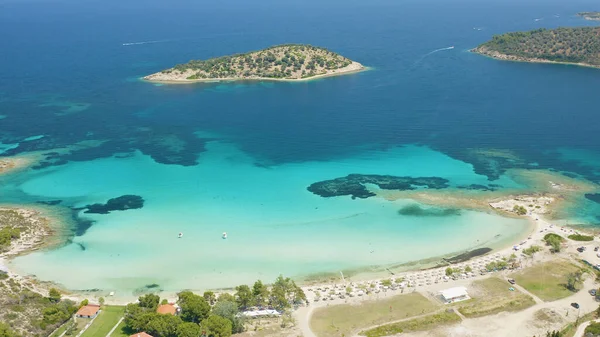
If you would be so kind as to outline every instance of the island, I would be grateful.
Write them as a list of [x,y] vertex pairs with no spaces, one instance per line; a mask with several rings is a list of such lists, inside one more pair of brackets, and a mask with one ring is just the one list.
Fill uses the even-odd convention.
[[600,12],[579,12],[581,13],[577,13],[577,16],[583,17],[584,19],[594,21],[600,21]]
[[495,36],[489,41],[480,45],[471,51],[501,60],[542,63],[560,63],[600,68],[600,27],[579,27],[573,28],[541,29],[525,32],[513,32]]
[[270,80],[297,81],[329,76],[341,75],[366,70],[364,66],[345,57],[323,48],[300,44],[288,44],[273,46],[262,50],[241,54],[213,58],[206,60],[194,60],[144,77],[145,80],[158,82],[171,83],[205,81]]

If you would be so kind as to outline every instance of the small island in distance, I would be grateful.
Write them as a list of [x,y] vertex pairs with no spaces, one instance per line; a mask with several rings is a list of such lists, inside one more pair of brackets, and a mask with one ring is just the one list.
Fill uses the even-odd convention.
[[596,21],[600,21],[600,12],[581,12],[576,14],[581,17],[582,17],[587,20]]
[[525,32],[513,32],[494,36],[492,40],[482,44],[471,51],[481,54],[503,60],[542,63],[555,63],[572,64],[600,68],[600,27],[580,27],[576,28],[541,29]]
[[276,45],[262,50],[241,54],[213,58],[206,60],[194,60],[144,77],[145,80],[170,83],[206,81],[267,80],[296,81],[329,76],[341,75],[366,70],[364,66],[347,58],[323,48],[299,44]]

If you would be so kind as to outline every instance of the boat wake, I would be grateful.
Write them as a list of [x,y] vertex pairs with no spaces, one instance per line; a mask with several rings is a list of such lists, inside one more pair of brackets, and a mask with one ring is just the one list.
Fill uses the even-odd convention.
[[454,46],[449,46],[451,47],[448,47],[437,49],[428,53],[424,55],[414,63],[411,69],[418,65],[422,60],[431,55],[442,51],[450,50],[454,49]]
[[154,40],[152,41],[148,41],[134,42],[122,43],[123,46],[142,45],[147,44],[161,43],[164,42],[168,42],[171,40]]

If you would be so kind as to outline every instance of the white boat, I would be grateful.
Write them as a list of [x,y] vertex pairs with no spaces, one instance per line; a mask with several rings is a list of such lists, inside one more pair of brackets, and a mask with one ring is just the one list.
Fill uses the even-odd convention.
[[223,239],[227,239],[227,232],[223,232],[222,237]]
[[182,238],[183,237],[183,233],[180,232],[178,235],[178,238]]

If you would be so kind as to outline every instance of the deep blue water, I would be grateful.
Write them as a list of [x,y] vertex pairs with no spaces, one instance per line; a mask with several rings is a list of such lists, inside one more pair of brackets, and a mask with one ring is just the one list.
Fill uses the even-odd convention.
[[[103,158],[132,156],[143,162],[136,151],[151,156],[157,163],[184,166],[200,165],[212,139],[226,140],[265,168],[304,163],[345,161],[359,153],[383,151],[410,144],[422,145],[473,166],[476,176],[469,181],[503,181],[502,174],[508,168],[549,168],[600,183],[600,94],[600,70],[560,65],[501,62],[470,53],[470,49],[502,32],[548,27],[594,25],[573,15],[579,11],[600,10],[595,1],[520,1],[412,0],[340,1],[160,1],[63,1],[0,1],[0,145],[0,156],[9,156],[32,151],[71,148],[71,152],[51,155],[39,165],[40,175],[55,172],[59,183],[69,185],[66,172],[85,172],[85,166],[68,165]],[[356,74],[301,83],[250,82],[231,84],[156,85],[140,81],[140,77],[186,61],[260,49],[281,43],[305,43],[328,48],[374,69]],[[32,173],[15,179],[0,202],[32,202],[41,196],[62,196],[64,185],[51,195],[52,186],[26,183],[37,176]],[[438,176],[467,176],[465,169],[446,169],[457,162],[429,154],[402,162],[402,172],[429,172],[439,159]],[[594,224],[600,216],[600,205],[588,198],[581,207],[587,221]],[[103,202],[116,195],[91,189],[92,202]],[[515,156],[480,156],[475,150],[503,150]],[[99,147],[73,149],[71,145],[84,141],[104,141]],[[72,191],[65,194],[74,204],[84,202],[80,195]],[[73,185],[85,191],[83,173]],[[107,179],[123,171],[111,171],[107,160]],[[136,177],[129,174],[122,177],[124,186]],[[451,46],[455,49],[431,52]],[[95,180],[90,186],[103,185]],[[344,172],[337,167],[330,172]]]
[[[599,176],[584,166],[559,161],[553,153],[557,147],[587,149],[598,155],[598,97],[595,93],[600,81],[598,71],[565,66],[505,63],[474,55],[466,51],[499,32],[545,27],[592,24],[573,16],[574,12],[594,8],[592,1],[566,1],[489,2],[461,1],[289,2],[265,1],[249,4],[238,0],[213,3],[192,1],[128,3],[91,1],[4,1],[0,17],[0,47],[3,51],[0,88],[2,122],[0,131],[4,143],[16,142],[30,135],[47,135],[42,139],[22,144],[6,154],[72,144],[83,139],[116,139],[126,130],[133,139],[109,142],[101,148],[75,154],[71,159],[86,159],[137,148],[161,161],[192,165],[204,142],[190,134],[200,128],[236,137],[241,147],[256,156],[275,163],[342,156],[361,146],[385,147],[409,143],[422,143],[478,165],[479,171],[495,176],[463,151],[467,148],[506,148],[545,166],[577,171],[596,181]],[[362,74],[299,84],[196,85],[169,87],[137,82],[134,78],[195,58],[203,58],[263,48],[270,45],[289,42],[308,43],[328,48],[376,69]],[[148,141],[149,135],[176,135],[186,143],[186,153],[169,160],[157,141]],[[91,104],[83,113],[63,114],[64,106],[39,106],[52,102],[63,104],[71,102]],[[448,46],[457,48],[423,57],[426,53]],[[125,42],[160,41],[147,44],[123,46]],[[130,130],[140,126],[150,128],[151,132]]]

